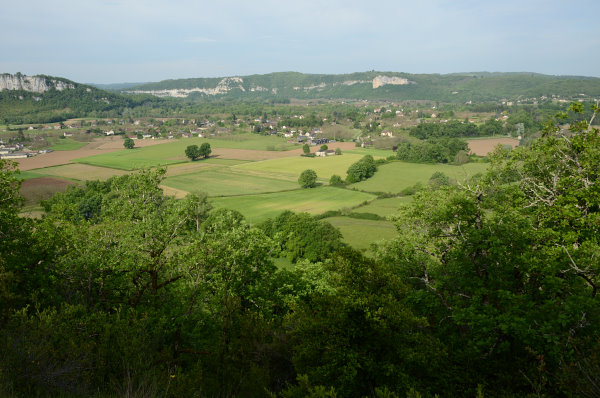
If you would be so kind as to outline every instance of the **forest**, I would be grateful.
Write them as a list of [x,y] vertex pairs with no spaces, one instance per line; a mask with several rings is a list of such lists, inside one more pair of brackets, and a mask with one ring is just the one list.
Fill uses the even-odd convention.
[[[576,103],[545,125],[540,137],[529,146],[495,150],[488,170],[459,185],[432,185],[416,193],[416,199],[400,208],[394,219],[399,236],[376,247],[371,258],[345,245],[333,226],[309,214],[288,212],[253,226],[236,210],[214,209],[203,194],[191,194],[180,200],[165,195],[159,185],[166,175],[163,168],[147,169],[71,188],[44,202],[45,215],[39,219],[21,217],[20,177],[14,162],[0,161],[0,395],[10,397],[156,397],[384,397],[483,396],[488,397],[599,396],[600,307],[598,302],[600,241],[600,131],[589,126],[600,109]],[[560,123],[591,113],[591,118],[572,124],[567,132]],[[293,264],[282,268],[273,260],[286,256]]]

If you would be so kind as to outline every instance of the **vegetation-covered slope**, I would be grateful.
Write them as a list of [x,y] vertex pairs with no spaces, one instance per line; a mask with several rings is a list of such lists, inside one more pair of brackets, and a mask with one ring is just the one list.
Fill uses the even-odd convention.
[[[48,89],[42,92],[37,92],[22,88],[18,89],[0,89],[0,124],[44,123],[62,121],[68,118],[92,115],[97,116],[106,116],[120,113],[126,108],[134,108],[138,106],[154,104],[165,101],[151,96],[127,96],[98,89],[94,87],[70,81],[66,79],[46,76],[34,76],[46,82]],[[62,84],[57,86],[58,82]]]
[[[294,72],[285,72],[229,78],[206,78],[170,80],[142,85],[129,89],[134,92],[155,92],[167,90],[183,90],[177,93],[182,96],[222,95],[232,97],[258,97],[317,98],[385,99],[396,100],[426,100],[451,102],[486,101],[546,96],[575,97],[583,93],[587,97],[600,96],[600,79],[588,77],[552,76],[530,73],[471,73],[442,75],[438,74],[414,74],[370,71],[359,73],[331,75],[319,74],[305,74]],[[392,84],[391,80],[376,82],[381,76],[391,79],[397,77],[396,84]],[[175,94],[162,92],[165,96]],[[216,93],[211,91],[220,87]],[[184,90],[197,90],[189,92]]]

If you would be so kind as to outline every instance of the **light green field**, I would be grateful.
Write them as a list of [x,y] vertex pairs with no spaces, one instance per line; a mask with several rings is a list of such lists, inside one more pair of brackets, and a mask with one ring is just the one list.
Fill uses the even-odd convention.
[[388,221],[366,220],[350,218],[351,217],[332,217],[323,219],[339,229],[343,236],[343,241],[352,247],[359,250],[368,251],[370,244],[380,241],[392,239],[397,236],[397,231],[393,223]]
[[343,153],[352,154],[358,154],[362,156],[367,155],[372,155],[375,159],[380,158],[386,158],[390,156],[394,156],[396,154],[391,150],[378,149],[370,148],[362,148],[359,147],[344,151]]
[[275,192],[286,190],[298,189],[299,185],[297,182],[253,175],[245,173],[233,172],[228,168],[216,168],[189,174],[184,174],[166,178],[163,182],[164,185],[189,192],[205,192],[210,196],[216,196],[239,195],[260,193]]
[[425,164],[401,162],[392,162],[378,167],[378,170],[373,177],[350,186],[368,192],[384,192],[399,193],[404,189],[413,185],[418,182],[426,184],[433,173],[439,171],[454,179],[461,181],[477,173],[485,171],[487,167],[487,163],[470,163],[460,166],[437,164]]
[[43,177],[48,176],[43,170],[44,169],[38,169],[34,171],[20,171],[20,172],[17,176],[19,179],[24,180]]
[[[270,147],[276,146],[291,149],[297,148],[297,144],[288,144],[283,138],[272,136],[246,135],[227,136],[229,138],[196,138],[182,139],[167,143],[128,150],[124,150],[86,157],[74,160],[80,163],[129,170],[138,168],[174,164],[189,161],[185,155],[185,149],[190,145],[200,145],[205,142],[209,142],[212,148],[224,148],[258,150],[266,150]],[[211,161],[218,159],[206,159]]]
[[340,156],[316,157],[306,157],[300,156],[275,159],[249,163],[233,167],[237,170],[251,172],[257,172],[266,175],[282,178],[297,178],[304,170],[309,169],[314,170],[321,181],[327,182],[333,173],[345,178],[348,167],[362,158],[362,155],[350,154],[344,154]]
[[90,142],[86,142],[76,141],[72,139],[68,138],[63,138],[65,139],[61,139],[57,140],[55,144],[50,147],[50,149],[57,151],[63,151],[76,150],[81,148],[88,144]]
[[371,194],[326,186],[309,189],[300,189],[293,191],[264,194],[216,198],[210,200],[215,207],[223,207],[236,210],[242,213],[250,223],[259,223],[265,220],[276,216],[285,210],[291,210],[297,212],[307,212],[313,214],[319,214],[331,210],[337,210],[344,207],[353,207],[363,202],[375,198]]
[[382,217],[386,217],[397,213],[399,207],[412,201],[412,196],[406,196],[402,197],[387,198],[377,199],[364,206],[362,206],[352,210],[353,212],[360,213],[371,213],[376,214]]

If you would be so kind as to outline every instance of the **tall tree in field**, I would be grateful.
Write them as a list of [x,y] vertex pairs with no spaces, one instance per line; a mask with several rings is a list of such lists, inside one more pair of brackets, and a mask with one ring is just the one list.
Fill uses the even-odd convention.
[[194,161],[198,159],[202,156],[199,149],[197,145],[189,145],[185,150],[185,154],[190,160]]
[[133,149],[135,145],[135,144],[134,140],[128,137],[127,136],[124,140],[123,145],[126,149]]
[[212,152],[211,147],[209,143],[205,142],[206,143],[202,143],[199,149],[199,154],[201,157],[208,158],[211,152]]
[[303,153],[306,155],[310,153],[310,146],[308,144],[304,144],[302,148],[303,149]]
[[308,169],[303,171],[300,175],[298,179],[298,183],[300,184],[302,188],[311,188],[315,186],[316,184],[317,179],[317,175],[315,171],[311,169]]

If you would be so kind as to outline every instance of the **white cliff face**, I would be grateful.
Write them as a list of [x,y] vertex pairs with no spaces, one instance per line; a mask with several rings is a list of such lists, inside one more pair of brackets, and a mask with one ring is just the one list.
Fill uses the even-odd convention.
[[411,83],[410,81],[404,78],[397,77],[379,76],[378,76],[373,79],[372,84],[373,89],[375,89],[384,85],[406,85]]
[[47,91],[54,87],[56,90],[61,91],[65,89],[73,89],[75,85],[57,80],[34,76],[4,74],[0,74],[0,91],[5,90],[23,90],[38,93],[42,93]]
[[181,89],[148,90],[136,90],[126,91],[127,93],[140,94],[149,94],[161,97],[171,97],[186,98],[190,93],[199,92],[208,95],[212,95],[225,94],[233,89],[239,89],[245,92],[246,90],[242,85],[243,83],[243,79],[239,77],[226,77],[219,82],[215,88],[203,88]]

